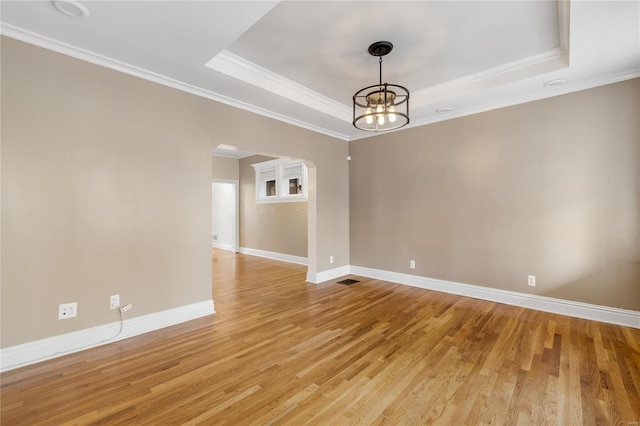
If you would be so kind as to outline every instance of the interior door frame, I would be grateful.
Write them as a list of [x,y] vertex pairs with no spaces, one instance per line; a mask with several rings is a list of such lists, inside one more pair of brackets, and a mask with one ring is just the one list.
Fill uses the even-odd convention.
[[235,226],[233,242],[232,246],[232,250],[235,254],[239,252],[239,189],[239,180],[219,179],[212,179],[211,183],[227,183],[232,184],[234,189],[235,203]]

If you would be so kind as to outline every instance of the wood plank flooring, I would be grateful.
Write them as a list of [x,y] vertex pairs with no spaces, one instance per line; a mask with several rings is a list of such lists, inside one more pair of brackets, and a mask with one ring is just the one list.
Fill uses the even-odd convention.
[[573,318],[356,277],[360,282],[348,287],[332,282],[318,285],[305,283],[305,267],[213,250],[213,291],[217,314],[169,328],[1,374],[1,425],[76,424],[151,425],[167,424],[292,425],[366,425],[471,424],[518,425],[531,424],[585,425],[598,424],[636,425],[640,417],[640,330]]

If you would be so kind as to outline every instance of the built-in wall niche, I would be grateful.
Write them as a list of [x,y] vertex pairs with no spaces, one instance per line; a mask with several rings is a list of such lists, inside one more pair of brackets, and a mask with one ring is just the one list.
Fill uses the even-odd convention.
[[273,160],[252,164],[255,172],[256,186],[256,202],[262,203],[277,202],[296,202],[307,201],[307,169],[302,160],[282,159]]

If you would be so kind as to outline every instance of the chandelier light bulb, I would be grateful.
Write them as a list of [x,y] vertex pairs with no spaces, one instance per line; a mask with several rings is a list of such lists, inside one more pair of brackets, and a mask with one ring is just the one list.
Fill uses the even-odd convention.
[[395,105],[391,104],[389,108],[388,109],[389,114],[388,117],[390,122],[394,123],[396,120],[396,116],[395,111],[396,113]]
[[379,126],[383,126],[385,122],[384,113],[384,108],[380,98],[379,99],[379,103],[378,103],[376,108],[377,118],[377,122]]
[[[367,115],[365,119],[366,123],[370,125],[371,124],[373,123],[373,116],[371,115]],[[371,107],[367,107],[365,114],[371,114],[372,112],[372,111]]]

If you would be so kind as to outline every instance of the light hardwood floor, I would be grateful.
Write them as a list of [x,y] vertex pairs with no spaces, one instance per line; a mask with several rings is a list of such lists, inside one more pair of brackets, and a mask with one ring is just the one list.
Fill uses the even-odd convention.
[[155,425],[159,424],[302,425],[356,424],[361,425],[436,424],[451,425],[474,424],[514,425],[519,424],[611,424],[632,425],[640,419],[640,330],[578,319],[361,278],[359,283],[347,287],[333,282],[317,285],[305,283],[305,267],[213,250],[213,291],[217,314],[152,333],[1,374],[2,425],[89,424]]

